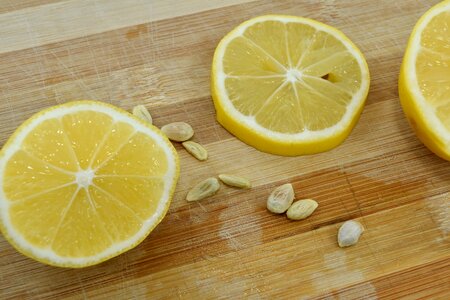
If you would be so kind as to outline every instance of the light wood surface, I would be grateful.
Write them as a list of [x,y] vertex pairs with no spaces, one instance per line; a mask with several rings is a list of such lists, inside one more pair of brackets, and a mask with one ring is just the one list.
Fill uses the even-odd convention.
[[[273,1],[211,0],[169,1],[0,0],[0,144],[4,143],[19,124],[41,109],[75,99],[93,99],[106,101],[128,110],[137,104],[145,104],[151,112],[157,127],[173,121],[188,121],[196,132],[194,139],[208,149],[210,157],[206,162],[196,161],[177,144],[181,161],[181,177],[168,215],[150,236],[136,248],[101,265],[78,270],[51,267],[33,261],[19,254],[0,235],[0,299],[268,299],[450,299],[450,163],[435,156],[416,139],[404,117],[398,100],[397,77],[406,41],[417,18],[438,1]],[[286,158],[258,152],[231,136],[216,122],[209,87],[211,61],[214,49],[221,37],[244,20],[267,13],[289,14],[313,18],[339,28],[355,42],[366,56],[372,77],[370,94],[360,120],[348,139],[334,150],[316,155]],[[265,208],[266,199],[272,188],[287,182],[293,183],[297,197],[313,198],[319,202],[319,209],[307,220],[296,222],[269,213]],[[244,191],[223,187],[217,195],[198,203],[187,203],[184,198],[189,188],[199,180],[220,173],[231,173],[252,179],[253,189]],[[347,219],[358,219],[367,229],[357,246],[341,250],[336,243],[337,228]]]

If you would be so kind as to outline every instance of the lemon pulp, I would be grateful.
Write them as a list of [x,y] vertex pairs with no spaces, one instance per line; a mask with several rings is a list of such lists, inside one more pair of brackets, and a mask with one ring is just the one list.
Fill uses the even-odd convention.
[[3,148],[0,160],[1,192],[0,202],[2,231],[10,242],[20,251],[36,260],[55,265],[76,267],[94,264],[119,254],[137,245],[159,222],[167,210],[178,176],[178,160],[176,152],[166,138],[155,128],[114,107],[98,102],[82,101],[62,105],[37,114],[21,126]]
[[262,16],[243,23],[225,37],[220,43],[216,50],[213,62],[212,79],[212,94],[216,108],[218,120],[223,126],[245,142],[261,150],[276,154],[291,155],[320,152],[336,146],[347,136],[360,113],[368,91],[369,81],[368,68],[361,53],[342,33],[322,23],[309,19],[286,16]]
[[399,78],[399,96],[404,111],[417,136],[429,149],[444,159],[450,160],[450,1],[443,1],[430,9],[421,17],[415,26],[408,42],[403,60]]

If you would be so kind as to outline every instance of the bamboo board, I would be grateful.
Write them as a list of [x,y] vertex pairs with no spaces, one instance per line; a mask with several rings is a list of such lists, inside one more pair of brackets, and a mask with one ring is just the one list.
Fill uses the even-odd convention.
[[[0,235],[0,299],[225,299],[418,299],[450,299],[450,249],[448,235],[450,228],[450,164],[434,155],[419,142],[410,129],[400,107],[397,90],[397,77],[407,39],[417,18],[438,1],[248,1],[194,0],[186,1],[30,0],[22,1],[0,0],[0,140],[1,146],[20,123],[42,108],[77,99],[103,100],[128,110],[137,104],[145,104],[152,113],[157,127],[173,121],[188,121],[196,131],[194,139],[208,148],[210,159],[206,162],[198,162],[177,145],[181,162],[181,177],[168,215],[150,236],[136,248],[103,264],[80,270],[55,268],[35,262],[19,254]],[[360,121],[348,139],[336,149],[322,154],[288,158],[261,153],[234,138],[216,122],[209,86],[212,55],[219,40],[231,29],[246,19],[268,13],[290,14],[313,18],[339,28],[355,42],[366,56],[372,76],[370,93]],[[298,223],[268,213],[265,208],[266,197],[274,187],[287,182],[292,182],[298,197],[313,198],[320,203],[319,209],[307,220]],[[217,195],[200,203],[187,203],[184,198],[189,188],[200,178],[213,176],[219,173],[237,174],[251,178],[254,188],[247,192],[223,187]],[[336,244],[336,235],[339,225],[347,219],[358,219],[367,229],[357,246],[341,250]]]

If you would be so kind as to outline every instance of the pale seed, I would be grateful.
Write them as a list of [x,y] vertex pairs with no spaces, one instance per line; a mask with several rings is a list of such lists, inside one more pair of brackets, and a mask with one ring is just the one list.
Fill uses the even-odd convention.
[[152,118],[149,112],[144,105],[138,105],[134,107],[132,111],[133,115],[151,124],[152,124]]
[[357,243],[359,239],[359,238],[364,231],[364,227],[358,222],[353,220],[350,220],[343,223],[338,232],[338,243],[340,247],[344,247],[351,246]]
[[225,174],[222,174],[218,175],[219,179],[225,184],[229,186],[240,188],[250,188],[251,186],[251,184],[249,180],[243,177],[236,176],[234,175]]
[[272,192],[268,198],[267,203],[267,209],[271,212],[279,214],[284,213],[291,205],[295,197],[294,192],[292,185],[288,183],[278,187]]
[[305,199],[303,200],[297,201],[292,204],[287,211],[287,217],[292,220],[300,220],[304,219],[308,217],[315,211],[318,206],[317,202],[311,199]]
[[188,140],[193,136],[194,132],[191,126],[188,124],[184,122],[175,122],[162,126],[161,131],[171,140],[179,142],[183,142]]
[[207,159],[208,155],[207,150],[201,145],[195,142],[191,141],[186,141],[182,143],[182,145],[187,151],[189,153],[197,159],[201,161],[203,161]]
[[197,201],[213,195],[219,190],[220,186],[219,182],[216,178],[212,177],[204,180],[195,185],[188,193],[186,199],[188,201]]

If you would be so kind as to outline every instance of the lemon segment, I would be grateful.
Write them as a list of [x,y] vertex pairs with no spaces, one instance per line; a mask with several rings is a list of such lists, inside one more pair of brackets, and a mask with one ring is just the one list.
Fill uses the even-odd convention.
[[228,130],[241,140],[258,149],[270,153],[284,155],[295,155],[315,153],[331,149],[340,143],[347,137],[360,115],[369,87],[369,74],[367,65],[362,54],[348,38],[338,30],[319,22],[305,18],[277,15],[269,15],[255,18],[241,24],[223,38],[216,49],[213,60],[211,86],[218,121]]
[[99,263],[136,246],[149,234],[165,215],[175,188],[179,172],[178,157],[172,145],[158,129],[113,106],[93,101],[80,101],[65,104],[40,112],[20,126],[3,148],[0,155],[0,228],[7,240],[22,253],[34,259],[52,265],[66,267],[83,267]]
[[415,26],[408,42],[403,60],[399,78],[399,96],[404,111],[411,125],[419,139],[432,151],[442,158],[450,160],[450,1],[443,1],[430,9],[421,17]]

